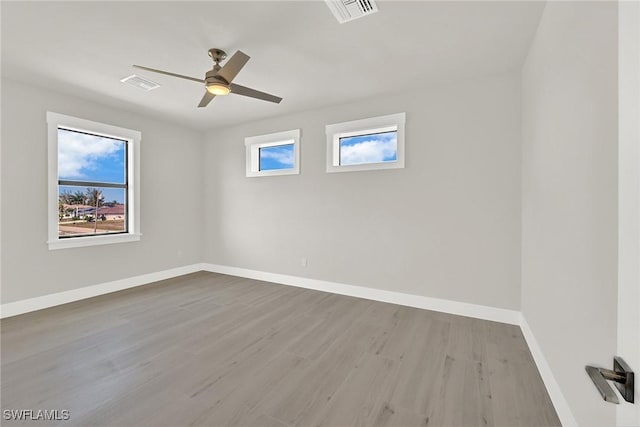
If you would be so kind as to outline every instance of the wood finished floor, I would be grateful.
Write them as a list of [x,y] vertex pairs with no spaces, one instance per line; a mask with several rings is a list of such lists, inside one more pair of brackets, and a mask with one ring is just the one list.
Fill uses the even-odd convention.
[[69,409],[70,421],[23,423],[3,420],[2,425],[149,426],[555,426],[560,424],[519,327],[217,274],[202,272],[100,297],[1,320],[1,409]]

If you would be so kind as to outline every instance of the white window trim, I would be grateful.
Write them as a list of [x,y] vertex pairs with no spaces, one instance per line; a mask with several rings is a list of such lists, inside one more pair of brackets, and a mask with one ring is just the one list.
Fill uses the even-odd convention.
[[[129,242],[140,240],[140,179],[139,174],[141,133],[137,131],[47,111],[48,137],[48,239],[47,243],[50,250]],[[127,172],[128,184],[127,196],[128,222],[128,233],[93,236],[81,236],[72,238],[60,239],[58,231],[58,127],[95,134],[127,141],[127,148],[128,168]]]
[[[276,176],[279,175],[292,175],[300,173],[300,128],[292,130],[250,137],[245,137],[246,155],[246,177]],[[294,154],[294,167],[289,169],[269,170],[263,171],[259,170],[259,149],[265,147],[269,147],[293,144]]]
[[[406,113],[400,113],[358,120],[328,125],[326,127],[327,153],[326,160],[326,173],[361,171],[373,170],[405,168],[405,123]],[[396,154],[397,160],[377,163],[371,163],[352,165],[339,165],[340,143],[340,138],[373,133],[393,131],[397,129],[397,147]]]

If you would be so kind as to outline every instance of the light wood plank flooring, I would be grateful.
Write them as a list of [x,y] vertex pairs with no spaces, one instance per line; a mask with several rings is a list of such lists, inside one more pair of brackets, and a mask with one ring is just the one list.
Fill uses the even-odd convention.
[[559,426],[559,422],[519,327],[223,275],[204,272],[2,320],[1,326],[1,409],[69,409],[69,421],[24,423],[3,420],[2,425],[151,426]]

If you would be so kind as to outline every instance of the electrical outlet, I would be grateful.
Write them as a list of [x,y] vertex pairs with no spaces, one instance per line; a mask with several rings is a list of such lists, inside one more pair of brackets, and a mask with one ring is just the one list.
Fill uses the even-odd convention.
[[301,259],[301,266],[303,267],[307,267],[307,259],[308,258],[304,257],[302,258]]

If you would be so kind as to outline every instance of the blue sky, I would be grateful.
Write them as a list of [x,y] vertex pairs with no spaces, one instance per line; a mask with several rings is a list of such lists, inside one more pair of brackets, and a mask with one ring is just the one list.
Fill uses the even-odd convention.
[[[59,179],[65,180],[94,181],[116,183],[125,183],[126,147],[125,141],[63,129],[58,129],[58,171]],[[123,203],[125,196],[124,189],[102,188],[103,194],[107,202],[115,200]],[[73,193],[77,191],[86,191],[86,187],[71,187],[61,186],[59,191],[69,191]]]
[[58,165],[59,179],[70,180],[95,181],[118,183],[125,183],[125,154],[126,142],[119,140],[62,129],[58,129]]
[[397,131],[388,132],[359,136],[340,138],[340,165],[351,165],[367,163],[377,163],[397,160]]
[[284,145],[280,145],[268,147],[261,147],[259,150],[260,154],[259,167],[261,171],[269,170],[290,169],[294,167],[294,144],[288,144]]

